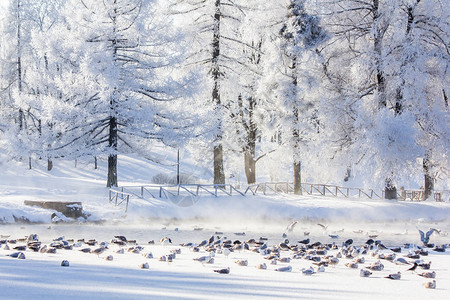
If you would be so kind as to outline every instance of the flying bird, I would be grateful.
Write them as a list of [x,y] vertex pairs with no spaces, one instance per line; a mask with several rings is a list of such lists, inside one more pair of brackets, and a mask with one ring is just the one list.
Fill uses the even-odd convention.
[[429,240],[431,236],[435,231],[439,233],[436,229],[433,228],[428,231],[427,232],[426,234],[422,231],[420,229],[418,230],[419,232],[421,241],[425,244],[428,244],[429,242]]
[[286,229],[288,232],[292,232],[295,227],[298,223],[298,221],[294,221],[292,222],[288,225]]

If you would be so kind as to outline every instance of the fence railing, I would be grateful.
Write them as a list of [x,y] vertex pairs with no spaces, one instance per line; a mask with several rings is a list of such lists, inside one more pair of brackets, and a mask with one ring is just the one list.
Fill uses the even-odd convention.
[[125,210],[126,213],[127,211],[130,197],[135,195],[131,193],[127,193],[122,190],[109,189],[109,201],[110,203],[114,203],[115,206],[118,206],[122,204],[122,203],[126,203]]
[[[248,186],[244,192],[239,190],[231,184],[191,184],[169,185],[157,185],[125,186],[109,189],[109,202],[113,203],[117,206],[126,203],[125,211],[127,211],[130,197],[134,197],[142,199],[147,199],[148,195],[155,199],[171,199],[171,197],[184,196],[199,197],[202,193],[217,197],[221,195],[230,196],[236,195],[245,196],[248,194],[255,195],[259,193],[266,195],[269,193],[294,193],[294,184],[290,182],[265,182]],[[380,190],[344,187],[333,185],[323,184],[301,183],[301,193],[304,195],[311,195],[341,197],[347,198],[352,197],[374,199],[384,199],[384,191]],[[397,192],[397,199],[402,200],[409,199],[419,201],[423,199],[423,190],[409,190],[399,189]],[[434,201],[450,201],[449,197],[450,191],[446,190],[432,192]]]

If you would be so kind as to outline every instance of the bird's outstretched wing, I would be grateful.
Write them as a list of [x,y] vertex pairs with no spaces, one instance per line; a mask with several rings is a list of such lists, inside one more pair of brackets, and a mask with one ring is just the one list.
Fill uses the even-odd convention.
[[321,227],[325,230],[326,230],[328,226],[326,226],[322,224],[318,223],[317,225]]
[[425,243],[426,241],[425,242],[425,237],[424,232],[419,229],[418,230],[420,235],[421,241]]
[[298,223],[298,221],[294,221],[292,222],[288,225],[286,229],[288,232],[292,232],[294,228]]
[[433,233],[433,232],[438,230],[435,229],[431,229],[426,233],[426,237],[427,243],[430,237]]

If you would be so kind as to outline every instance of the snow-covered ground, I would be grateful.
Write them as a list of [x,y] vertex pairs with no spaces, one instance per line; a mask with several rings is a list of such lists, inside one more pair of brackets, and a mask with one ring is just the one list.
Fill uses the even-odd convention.
[[[1,240],[19,239],[36,233],[43,245],[50,245],[53,239],[63,236],[71,245],[75,244],[72,250],[59,249],[53,254],[24,250],[25,260],[7,256],[18,251],[13,248],[26,242],[8,243],[10,250],[0,249],[0,287],[2,299],[47,299],[52,298],[86,299],[112,299],[173,298],[179,299],[266,298],[326,299],[382,298],[393,299],[448,298],[450,294],[450,262],[449,249],[443,253],[427,249],[430,255],[419,258],[426,262],[432,262],[430,271],[436,271],[436,290],[426,289],[422,284],[430,280],[416,275],[426,270],[407,271],[412,265],[399,265],[381,258],[384,268],[367,278],[359,277],[360,270],[379,259],[367,254],[359,255],[367,260],[353,270],[344,265],[352,260],[342,256],[337,265],[325,267],[325,271],[308,276],[302,275],[301,268],[318,267],[304,257],[294,259],[295,251],[280,251],[280,257],[291,257],[291,262],[272,265],[264,254],[246,250],[237,250],[226,256],[217,249],[212,265],[193,260],[209,254],[203,246],[195,253],[191,247],[181,247],[181,243],[193,242],[198,244],[212,236],[242,241],[264,237],[268,246],[278,245],[288,239],[290,245],[302,245],[297,242],[310,237],[310,242],[334,243],[339,246],[351,237],[357,246],[364,245],[370,237],[381,242],[388,248],[403,246],[406,242],[422,246],[417,229],[438,228],[442,233],[432,235],[429,242],[447,246],[450,242],[450,206],[448,202],[409,202],[284,195],[217,197],[203,196],[192,200],[193,205],[186,207],[175,206],[171,200],[131,199],[127,214],[122,206],[115,207],[108,202],[108,190],[105,186],[105,165],[101,161],[98,170],[94,170],[92,162],[78,161],[76,169],[73,162],[56,162],[54,170],[46,172],[44,162],[37,162],[31,171],[21,164],[3,165],[0,177],[0,218],[4,224],[0,226]],[[119,157],[119,185],[132,185],[147,184],[154,175],[162,172],[173,173],[173,167],[163,167],[131,157]],[[23,205],[23,200],[81,201],[88,220],[81,222],[51,224],[51,211]],[[108,248],[100,255],[77,251],[84,248],[98,249],[99,245],[90,246],[76,241],[83,238],[109,242]],[[137,246],[131,243],[121,247],[110,242],[116,234],[135,240],[143,249],[139,254],[128,252],[128,248]],[[158,259],[176,249],[182,249],[172,262],[163,262]],[[391,280],[383,277],[401,271],[401,280]],[[411,263],[414,259],[403,257],[411,250],[403,248],[396,256],[405,258]],[[295,220],[299,221],[291,233],[286,230],[287,224]],[[198,178],[204,178],[201,168],[191,165]],[[164,237],[171,238],[172,244],[162,246],[159,240]],[[230,274],[219,274],[212,271],[230,267]],[[274,269],[291,265],[291,272],[279,272]],[[268,270],[260,270],[255,267],[265,261]],[[238,266],[235,261],[248,260],[248,266]],[[69,260],[70,267],[61,267],[61,260]],[[38,223],[16,223],[18,218]],[[326,255],[336,255],[339,250],[328,250]],[[140,265],[147,261],[150,269],[141,269]],[[115,253],[120,248],[126,249],[124,254]],[[394,253],[387,249],[379,252],[386,254]],[[111,262],[104,259],[109,255],[114,256]],[[153,258],[143,257],[151,251]],[[328,226],[325,230],[318,223]]]

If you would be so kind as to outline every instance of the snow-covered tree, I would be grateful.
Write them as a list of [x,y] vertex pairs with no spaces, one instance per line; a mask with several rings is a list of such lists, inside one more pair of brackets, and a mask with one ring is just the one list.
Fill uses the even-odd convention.
[[228,110],[237,102],[240,91],[239,78],[237,71],[237,65],[242,64],[242,47],[244,43],[240,38],[238,30],[247,9],[246,1],[218,0],[171,0],[172,13],[184,20],[184,24],[189,27],[192,34],[191,51],[191,57],[189,61],[193,66],[201,66],[205,84],[202,95],[202,104],[210,113],[205,123],[208,129],[202,136],[213,148],[214,174],[214,184],[225,184],[224,156],[225,150],[223,145],[231,141],[224,141],[225,132],[231,115]]
[[92,1],[71,0],[67,2],[62,13],[66,23],[54,28],[46,40],[35,41],[43,49],[51,49],[51,62],[56,65],[60,65],[58,77],[54,78],[62,95],[46,99],[48,115],[57,120],[55,130],[60,133],[60,145],[53,147],[54,151],[60,151],[61,155],[94,155],[101,153],[108,155],[108,169],[107,186],[117,186],[117,154],[142,150],[148,147],[149,140],[166,138],[170,140],[175,133],[186,127],[182,119],[174,120],[174,111],[178,108],[175,100],[190,96],[191,91],[188,78],[181,72],[172,72],[182,58],[182,45],[180,37],[168,21],[166,16],[159,14],[159,7],[155,1],[126,0]]
[[315,71],[317,62],[316,48],[327,39],[327,35],[320,25],[319,18],[308,13],[302,0],[291,0],[286,7],[284,17],[281,21],[281,26],[271,50],[268,49],[268,53],[273,59],[266,64],[266,79],[262,82],[266,97],[274,99],[279,109],[275,114],[277,129],[280,133],[284,143],[291,151],[293,158],[294,182],[294,193],[301,194],[301,162],[307,151],[306,145],[312,140],[311,136],[317,133],[317,124],[314,118],[315,112],[312,93],[318,84]]

